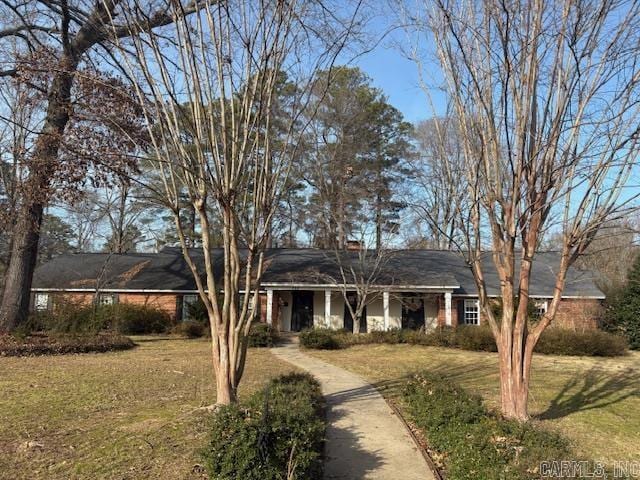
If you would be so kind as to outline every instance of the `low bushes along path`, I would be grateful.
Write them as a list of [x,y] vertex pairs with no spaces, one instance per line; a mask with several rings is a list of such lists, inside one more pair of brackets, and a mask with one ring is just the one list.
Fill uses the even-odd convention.
[[431,480],[435,478],[402,422],[372,385],[358,376],[343,369],[300,352],[297,342],[293,341],[271,350],[273,354],[295,366],[308,371],[320,381],[327,404],[328,427],[324,476],[326,480]]

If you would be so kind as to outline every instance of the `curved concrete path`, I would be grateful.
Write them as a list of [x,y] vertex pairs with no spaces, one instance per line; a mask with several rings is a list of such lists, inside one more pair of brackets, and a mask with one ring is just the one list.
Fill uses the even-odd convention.
[[328,409],[327,416],[328,422],[324,479],[329,480],[431,480],[435,478],[402,422],[393,412],[381,395],[373,386],[355,374],[302,353],[294,342],[271,349],[272,353],[284,360],[311,373],[320,381]]

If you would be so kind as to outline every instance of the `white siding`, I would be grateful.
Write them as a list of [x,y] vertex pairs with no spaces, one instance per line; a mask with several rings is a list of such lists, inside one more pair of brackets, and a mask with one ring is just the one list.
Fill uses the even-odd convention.
[[438,301],[437,297],[433,296],[426,296],[424,299],[425,326],[426,331],[437,327],[438,317]]
[[367,306],[367,327],[368,331],[379,330],[384,330],[384,316],[383,301],[382,297],[377,297],[370,302]]
[[324,290],[320,291],[313,291],[313,326],[317,328],[324,326],[325,299]]
[[344,298],[341,291],[333,291],[331,297],[331,311],[330,322],[331,328],[336,329],[342,329],[344,326]]
[[391,296],[389,304],[389,329],[400,329],[402,326],[402,304],[400,300]]
[[[279,324],[282,331],[291,331],[291,323],[292,301],[292,296],[291,292],[287,291],[278,291],[277,294],[281,300],[280,304],[281,303],[279,310],[280,320]],[[286,306],[282,304],[286,302]]]

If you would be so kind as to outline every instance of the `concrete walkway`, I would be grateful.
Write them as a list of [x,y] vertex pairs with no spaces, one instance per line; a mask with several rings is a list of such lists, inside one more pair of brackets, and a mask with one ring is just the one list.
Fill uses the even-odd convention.
[[324,479],[329,480],[433,480],[434,477],[422,455],[407,432],[401,420],[396,416],[380,394],[374,387],[355,374],[300,352],[297,343],[289,343],[270,350],[278,357],[313,374],[321,384],[328,408],[328,422],[325,469]]

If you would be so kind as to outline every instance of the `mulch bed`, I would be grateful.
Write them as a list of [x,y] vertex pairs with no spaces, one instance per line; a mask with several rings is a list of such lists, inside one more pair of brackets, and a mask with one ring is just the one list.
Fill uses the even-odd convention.
[[123,335],[115,334],[71,335],[48,335],[44,333],[36,333],[22,338],[6,334],[0,335],[0,356],[26,356],[49,355],[118,351],[133,348],[136,344],[129,338]]

